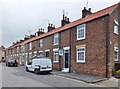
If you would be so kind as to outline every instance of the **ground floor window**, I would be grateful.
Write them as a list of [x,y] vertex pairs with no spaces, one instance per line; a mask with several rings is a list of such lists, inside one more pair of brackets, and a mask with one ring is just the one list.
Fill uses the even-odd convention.
[[46,57],[49,57],[49,51],[46,51]]
[[114,61],[118,61],[118,47],[114,47]]
[[58,51],[54,51],[53,58],[53,62],[58,62],[59,56]]
[[77,60],[75,61],[80,62],[85,62],[85,47],[80,47],[78,48],[77,49]]
[[39,51],[38,55],[36,55],[42,58],[44,57],[43,52],[44,51]]
[[29,53],[29,60],[31,63],[32,59],[32,53]]

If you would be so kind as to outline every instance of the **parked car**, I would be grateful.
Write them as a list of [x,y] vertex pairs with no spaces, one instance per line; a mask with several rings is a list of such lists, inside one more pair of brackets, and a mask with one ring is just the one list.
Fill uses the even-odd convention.
[[8,59],[6,62],[6,66],[11,67],[9,66],[17,67],[18,65],[17,61],[14,59]]
[[36,57],[35,58],[34,57],[31,63],[32,64],[26,65],[26,71],[31,71],[35,73],[36,74],[37,74],[41,72],[45,72],[50,73],[52,70],[52,63],[51,59],[47,58],[41,58],[37,57],[39,58]]

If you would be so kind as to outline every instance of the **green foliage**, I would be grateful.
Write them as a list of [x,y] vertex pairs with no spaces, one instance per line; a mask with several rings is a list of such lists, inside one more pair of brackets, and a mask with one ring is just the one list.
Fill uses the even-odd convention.
[[120,74],[120,70],[119,70],[115,72],[118,74]]

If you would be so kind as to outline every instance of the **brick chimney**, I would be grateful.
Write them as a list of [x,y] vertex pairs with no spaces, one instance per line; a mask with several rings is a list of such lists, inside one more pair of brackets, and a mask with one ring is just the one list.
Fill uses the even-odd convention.
[[20,43],[24,41],[25,40],[20,40]]
[[69,18],[67,18],[63,13],[63,20],[61,22],[61,26],[63,26],[69,23],[70,23]]
[[92,14],[91,9],[90,7],[87,11],[86,7],[84,7],[84,9],[82,11],[82,18],[84,18],[89,15]]
[[41,36],[40,35],[45,33],[44,30],[45,29],[39,28],[37,32],[37,36]]
[[27,35],[26,34],[24,40],[30,39],[29,38],[29,36]]
[[31,38],[35,37],[35,35],[31,34],[30,37]]
[[48,32],[49,32],[54,29],[55,29],[55,25],[49,23],[48,26]]

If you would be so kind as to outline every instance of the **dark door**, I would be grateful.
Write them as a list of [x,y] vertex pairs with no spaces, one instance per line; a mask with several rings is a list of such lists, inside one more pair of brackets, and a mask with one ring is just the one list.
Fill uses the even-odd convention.
[[69,68],[68,64],[69,66],[69,51],[67,50],[66,49],[64,54],[65,56],[65,68]]

